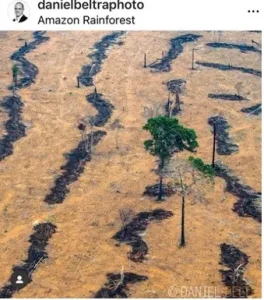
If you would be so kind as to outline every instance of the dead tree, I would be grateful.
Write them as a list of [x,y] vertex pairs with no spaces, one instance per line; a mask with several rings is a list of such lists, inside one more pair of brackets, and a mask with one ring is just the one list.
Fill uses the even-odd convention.
[[175,101],[176,111],[179,112],[181,111],[180,102],[180,98],[179,93],[180,92],[176,91],[175,96]]
[[16,96],[15,91],[15,86],[16,85],[12,84],[12,96],[15,97]]
[[118,151],[119,147],[119,133],[120,129],[123,129],[124,128],[123,124],[122,126],[119,119],[115,119],[115,120],[110,126],[111,129],[114,130],[115,130],[115,138],[116,148]]
[[87,141],[86,144],[86,149],[87,153],[89,150],[92,156],[93,147],[93,143],[94,127],[94,117],[89,117],[87,118],[88,120],[88,124],[90,128],[90,142],[87,138],[86,141]]
[[119,288],[118,287],[123,285],[125,277],[124,274],[124,266],[122,266],[120,273],[120,279],[116,284],[114,288],[114,292],[115,291]]
[[213,145],[212,160],[212,167],[216,166],[215,165],[215,159],[216,143],[216,125],[214,122],[213,127]]
[[148,67],[147,66],[147,57],[145,52],[144,54],[144,68]]
[[87,139],[87,125],[85,120],[83,119],[82,119],[79,124],[78,127],[78,128],[81,132],[81,137],[83,144],[83,151],[86,152],[86,148],[85,144]]
[[167,105],[168,117],[171,117],[172,100],[171,102],[170,98],[170,93],[169,91]]
[[167,165],[165,170],[166,174],[172,178],[175,188],[180,194],[182,199],[181,208],[181,226],[180,243],[180,247],[184,247],[186,245],[185,234],[185,230],[186,226],[185,221],[185,211],[186,197],[192,193],[199,201],[203,201],[204,197],[203,196],[203,192],[204,188],[208,188],[207,184],[212,184],[214,178],[198,170],[192,165],[191,161],[187,160],[177,159],[172,159],[168,165]]
[[260,47],[261,45],[261,44],[257,42],[252,39],[251,41],[253,46],[253,44],[255,44]]
[[79,123],[78,128],[81,132],[82,136],[83,147],[83,151],[86,153],[88,153],[92,154],[93,139],[94,127],[94,117],[89,117],[85,118],[82,118]]
[[119,213],[120,219],[122,223],[122,225],[123,227],[131,222],[135,214],[133,210],[130,208],[121,208],[123,209],[119,209]]

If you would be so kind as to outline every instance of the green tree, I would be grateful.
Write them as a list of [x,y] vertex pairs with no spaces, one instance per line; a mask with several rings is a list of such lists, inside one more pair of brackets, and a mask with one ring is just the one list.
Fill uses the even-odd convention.
[[17,78],[19,73],[19,69],[17,65],[18,64],[14,64],[12,68],[12,72],[13,82],[12,86],[13,96],[15,95],[15,89],[17,85]]
[[195,196],[200,198],[204,188],[213,183],[214,174],[214,170],[212,166],[205,163],[199,158],[195,158],[190,156],[188,160],[184,160],[178,159],[170,162],[170,164],[167,168],[167,172],[175,179],[174,184],[179,192],[181,196],[182,200],[181,219],[181,230],[180,247],[184,247],[186,245],[185,238],[185,206],[186,196],[192,192]]
[[13,83],[16,87],[17,81],[17,77],[19,73],[19,69],[17,65],[18,64],[14,64],[12,68]]
[[192,152],[198,147],[197,138],[195,131],[191,129],[187,128],[180,124],[177,119],[164,116],[159,116],[154,118],[150,118],[147,123],[143,127],[143,129],[149,131],[153,139],[146,140],[144,143],[145,149],[151,153],[151,154],[159,157],[159,174],[160,178],[159,183],[159,193],[158,200],[162,200],[163,192],[162,184],[163,172],[164,165],[165,161],[170,159],[172,155],[175,151],[180,151],[187,150]]

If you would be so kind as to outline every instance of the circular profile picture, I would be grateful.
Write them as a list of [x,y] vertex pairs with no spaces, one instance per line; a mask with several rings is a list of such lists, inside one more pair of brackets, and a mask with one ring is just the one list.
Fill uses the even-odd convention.
[[18,1],[14,1],[9,5],[8,10],[8,14],[10,19],[15,23],[23,23],[27,21],[30,15],[30,10],[28,4],[23,0],[16,0]]

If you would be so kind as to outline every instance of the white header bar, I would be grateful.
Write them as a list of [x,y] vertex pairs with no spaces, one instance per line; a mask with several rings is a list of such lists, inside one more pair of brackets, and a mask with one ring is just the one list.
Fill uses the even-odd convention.
[[[0,0],[0,30],[261,30],[263,27],[264,0],[258,0],[189,0],[84,0]],[[24,11],[23,13],[27,18],[25,21],[16,18],[15,9],[16,2],[22,2]],[[82,9],[78,9],[81,5]]]

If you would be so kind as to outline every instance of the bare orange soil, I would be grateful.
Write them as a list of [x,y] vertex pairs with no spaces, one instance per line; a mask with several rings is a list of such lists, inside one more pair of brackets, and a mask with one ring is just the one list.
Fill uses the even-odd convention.
[[[261,78],[236,71],[223,71],[201,67],[196,71],[190,71],[193,43],[185,44],[183,53],[172,64],[172,71],[165,73],[152,73],[149,68],[143,69],[143,53],[147,53],[148,62],[152,62],[161,57],[162,51],[168,50],[169,40],[185,32],[130,32],[122,37],[124,44],[110,49],[101,71],[96,77],[97,90],[115,106],[114,113],[105,127],[107,134],[95,149],[92,160],[88,162],[80,179],[70,186],[70,192],[63,203],[55,206],[49,206],[43,201],[66,159],[63,154],[75,148],[81,138],[77,125],[82,116],[97,114],[95,108],[86,101],[85,96],[93,91],[93,87],[76,89],[76,77],[84,64],[89,63],[88,55],[96,41],[100,40],[108,32],[46,32],[51,39],[26,56],[39,70],[35,84],[19,91],[24,101],[23,121],[28,127],[26,136],[15,143],[13,155],[0,162],[0,240],[1,258],[0,286],[4,285],[11,275],[12,267],[27,257],[28,241],[34,225],[38,222],[51,221],[58,229],[49,242],[47,249],[49,258],[41,263],[33,275],[33,281],[14,297],[92,297],[106,281],[106,273],[120,272],[123,265],[125,271],[148,276],[148,280],[132,285],[130,289],[130,297],[169,297],[170,286],[193,288],[201,286],[216,288],[217,295],[227,292],[219,274],[220,243],[228,243],[234,245],[250,257],[245,272],[245,277],[254,290],[253,297],[261,297],[261,225],[253,219],[239,217],[232,209],[236,197],[224,192],[225,182],[216,177],[214,188],[209,188],[202,203],[187,197],[186,210],[186,248],[179,248],[181,200],[178,195],[171,196],[164,202],[158,203],[142,194],[146,186],[157,182],[157,177],[153,171],[157,165],[156,159],[144,151],[143,142],[149,135],[141,129],[147,119],[144,113],[144,107],[155,107],[165,104],[167,97],[167,87],[162,83],[179,77],[186,80],[183,111],[179,118],[181,123],[196,130],[200,146],[196,154],[207,162],[211,163],[212,139],[211,129],[206,120],[214,114],[222,114],[231,125],[230,136],[239,146],[239,152],[228,156],[217,157],[227,165],[247,184],[257,190],[261,191],[261,117],[248,116],[239,109],[259,103],[261,98]],[[143,237],[149,248],[148,259],[143,263],[135,263],[127,259],[128,245],[116,246],[116,242],[111,238],[122,226],[119,215],[120,208],[132,208],[136,213],[159,208],[173,211],[174,216],[164,221],[151,223]],[[204,36],[195,43],[195,60],[228,64],[261,70],[261,55],[257,53],[243,53],[234,49],[215,49],[204,46],[209,42],[217,41],[219,36],[210,32],[198,32]],[[12,62],[8,57],[25,42],[18,38],[30,40],[31,32],[5,32],[0,35],[0,99],[9,93],[5,87],[10,84]],[[261,34],[246,32],[222,32],[221,42],[250,44],[252,39],[260,43]],[[239,82],[243,82],[243,93],[250,101],[234,102],[208,99],[208,93],[236,93],[235,86]],[[125,128],[119,131],[119,149],[116,149],[116,132],[108,126],[117,118]],[[0,135],[4,134],[4,123],[8,116],[1,107],[0,116]],[[180,153],[179,157],[186,157],[187,153]],[[178,297],[187,295],[173,294]]]

